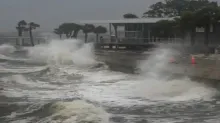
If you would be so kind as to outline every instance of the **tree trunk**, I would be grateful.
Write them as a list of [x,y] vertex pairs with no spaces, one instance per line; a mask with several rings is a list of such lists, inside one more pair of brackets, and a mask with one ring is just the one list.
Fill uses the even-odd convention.
[[196,36],[195,32],[195,28],[194,27],[191,31],[190,35],[191,45],[192,46],[196,45],[195,44],[195,36]]
[[210,25],[208,23],[205,27],[205,39],[204,43],[207,47],[209,44],[209,39]]
[[18,36],[17,45],[23,45],[21,43],[22,31],[21,27],[19,27],[17,28],[18,32]]
[[96,37],[96,43],[100,42],[98,40],[99,34],[97,32]]
[[118,41],[118,37],[117,26],[116,24],[113,24],[114,29],[115,33],[116,43]]
[[62,34],[59,35],[61,41],[62,38]]
[[77,39],[78,34],[79,30],[75,30],[77,31],[74,31],[72,38],[76,38]]
[[71,34],[67,33],[66,36],[66,37],[68,40],[71,36]]
[[34,46],[34,42],[32,33],[32,29],[30,27],[29,29],[30,41],[32,46]]
[[86,32],[85,35],[85,43],[87,43],[88,34]]
[[24,46],[24,39],[22,39],[22,46]]

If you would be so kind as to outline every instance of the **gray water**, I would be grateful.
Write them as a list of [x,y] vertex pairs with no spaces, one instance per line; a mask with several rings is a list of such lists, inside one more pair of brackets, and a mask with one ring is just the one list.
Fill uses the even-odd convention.
[[170,53],[169,50],[158,51],[154,52],[152,56],[147,59],[140,62],[136,67],[142,69],[136,74],[132,74],[111,70],[105,63],[100,61],[98,56],[94,55],[94,51],[91,44],[84,44],[76,40],[54,40],[46,44],[37,46],[30,48],[21,48],[17,49],[9,45],[1,45],[0,48],[0,100],[0,122],[3,123],[91,123],[220,123],[220,102],[218,89],[191,80],[187,77],[168,79],[164,76],[160,75],[160,70],[168,65],[164,60]]

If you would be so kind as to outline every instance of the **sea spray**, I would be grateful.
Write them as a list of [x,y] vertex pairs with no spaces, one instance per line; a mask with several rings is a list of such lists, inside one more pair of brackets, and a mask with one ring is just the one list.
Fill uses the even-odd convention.
[[51,122],[62,123],[108,123],[109,121],[109,114],[104,111],[101,107],[97,107],[82,100],[74,100],[76,101],[68,102],[57,102],[53,104],[49,107],[51,109],[49,109],[52,114],[49,116],[37,122],[38,123],[47,123]]
[[92,44],[84,44],[83,41],[74,39],[67,39],[65,40],[52,40],[46,44],[38,45],[32,48],[29,48],[28,51],[28,55],[31,59],[36,61],[39,62],[45,62],[49,64],[74,64],[80,66],[91,65],[97,62],[96,61],[94,58]]
[[139,84],[136,84],[134,88],[140,88],[137,90],[135,90],[136,94],[151,100],[175,101],[182,101],[203,99],[212,98],[217,92],[217,90],[210,87],[208,87],[204,84],[192,81],[186,76],[182,78],[172,79],[170,81],[170,76],[172,76],[172,73],[168,73],[163,71],[170,68],[170,64],[176,65],[173,63],[169,63],[169,59],[178,54],[180,53],[176,50],[171,49],[171,48],[160,47],[154,51],[146,60],[141,61],[138,67],[140,70]]
[[16,52],[16,48],[14,46],[6,44],[2,44],[1,46],[0,44],[0,54],[8,55],[9,54],[14,52],[15,50]]

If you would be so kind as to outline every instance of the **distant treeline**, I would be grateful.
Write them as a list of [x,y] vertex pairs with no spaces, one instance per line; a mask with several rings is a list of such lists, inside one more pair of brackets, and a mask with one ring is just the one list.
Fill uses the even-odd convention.
[[[191,40],[191,44],[194,45],[195,44],[196,28],[199,27],[199,28],[203,27],[205,31],[204,36],[205,39],[204,44],[207,45],[209,44],[209,38],[210,28],[211,26],[215,27],[215,25],[219,23],[220,17],[220,8],[217,3],[218,2],[214,2],[206,0],[166,0],[163,2],[158,2],[154,4],[149,7],[149,10],[144,13],[143,14],[142,18],[169,18],[173,17],[175,19],[171,20],[162,20],[157,22],[151,29],[151,35],[155,37],[163,38],[174,37],[174,35],[180,37],[184,38],[187,33],[190,33]],[[130,13],[124,15],[124,17],[131,18],[139,18],[135,15]]]

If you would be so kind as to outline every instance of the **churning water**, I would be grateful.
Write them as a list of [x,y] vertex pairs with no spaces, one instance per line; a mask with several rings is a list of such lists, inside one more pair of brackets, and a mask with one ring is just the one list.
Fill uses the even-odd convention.
[[131,74],[113,71],[104,63],[99,61],[99,57],[95,55],[91,44],[84,44],[79,40],[53,40],[45,44],[39,45],[29,48],[17,48],[5,44],[0,46],[0,106],[0,122],[5,123],[72,123],[164,123],[218,123],[220,120],[220,101],[218,97],[219,91],[216,89],[201,83],[194,82],[187,77],[180,79],[168,79],[163,75],[161,75],[160,70],[167,67],[166,58],[174,52],[164,49],[155,51],[148,59],[141,62],[136,66],[140,69],[139,74]]

